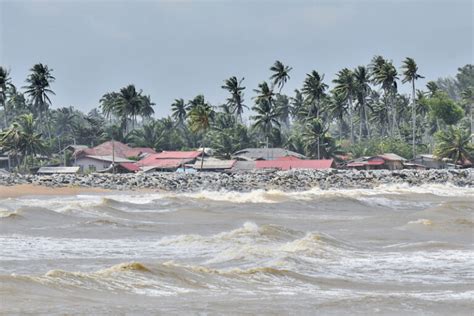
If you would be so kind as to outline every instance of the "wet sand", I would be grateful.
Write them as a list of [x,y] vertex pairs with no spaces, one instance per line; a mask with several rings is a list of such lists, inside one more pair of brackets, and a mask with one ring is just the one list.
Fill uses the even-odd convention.
[[0,198],[9,198],[27,196],[38,196],[36,195],[45,196],[55,196],[57,195],[62,196],[82,194],[101,193],[110,193],[114,191],[100,188],[70,187],[48,187],[40,185],[26,184],[20,184],[22,185],[6,186],[0,186]]

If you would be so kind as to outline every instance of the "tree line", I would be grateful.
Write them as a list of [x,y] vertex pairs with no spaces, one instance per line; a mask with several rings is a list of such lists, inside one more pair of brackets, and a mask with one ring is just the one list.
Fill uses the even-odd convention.
[[[441,158],[448,158],[455,162],[472,160],[474,150],[472,145],[474,94],[474,65],[466,65],[459,68],[455,78],[441,78],[427,83],[425,88],[418,85],[418,80],[424,77],[414,59],[406,57],[398,69],[392,61],[377,55],[367,64],[354,69],[342,68],[331,81],[314,69],[307,74],[300,88],[285,94],[285,86],[291,78],[292,67],[276,60],[269,70],[269,78],[260,83],[246,96],[245,78],[231,77],[223,81],[222,87],[228,96],[221,104],[211,105],[202,94],[188,100],[177,98],[170,106],[171,116],[154,118],[156,104],[152,102],[151,97],[131,84],[116,91],[105,93],[99,101],[97,107],[85,114],[72,106],[53,108],[52,103],[54,81],[53,69],[40,63],[33,66],[25,80],[25,85],[19,89],[13,84],[7,69],[0,66],[0,111],[2,130],[0,134],[0,150],[9,153],[20,166],[34,165],[39,154],[54,157],[67,145],[78,144],[93,146],[106,140],[115,139],[134,146],[149,147],[159,150],[185,150],[203,146],[215,149],[218,156],[228,159],[234,151],[247,147],[283,147],[317,159],[367,156],[387,152],[394,152],[406,158],[413,158],[416,154],[433,152]],[[409,85],[411,94],[401,94],[398,87],[402,84]]]

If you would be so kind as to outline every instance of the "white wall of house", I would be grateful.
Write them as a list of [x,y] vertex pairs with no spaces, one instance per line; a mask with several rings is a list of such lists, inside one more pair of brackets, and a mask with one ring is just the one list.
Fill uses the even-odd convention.
[[103,170],[108,168],[111,164],[111,163],[112,162],[99,160],[87,157],[80,157],[82,158],[77,158],[76,162],[72,165],[77,166],[81,168],[80,172],[91,172]]

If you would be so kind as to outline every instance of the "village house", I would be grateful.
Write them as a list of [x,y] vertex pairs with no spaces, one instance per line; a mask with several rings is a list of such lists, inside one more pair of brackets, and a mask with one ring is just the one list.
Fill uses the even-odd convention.
[[435,155],[429,154],[420,154],[422,155],[417,155],[413,162],[416,164],[425,166],[428,169],[442,169],[446,168],[446,162],[439,159],[434,156]]
[[175,171],[179,168],[186,169],[186,166],[193,165],[198,157],[202,155],[202,151],[165,151],[149,155],[143,159],[142,159],[136,163],[142,170],[146,172],[163,171]]
[[382,169],[395,170],[399,170],[404,168],[404,163],[406,159],[395,154],[391,153],[382,154],[370,157],[363,157],[362,159],[358,159],[347,164],[347,168],[355,169],[360,170],[375,170]]
[[91,172],[112,170],[111,165],[115,162],[116,167],[121,164],[125,170],[129,170],[129,172],[137,172],[135,167],[130,167],[130,164],[135,162],[133,159],[143,158],[156,153],[152,148],[133,148],[127,145],[117,141],[108,141],[92,148],[85,148],[81,147],[76,150],[73,155],[74,159],[73,165],[80,167],[81,172]]

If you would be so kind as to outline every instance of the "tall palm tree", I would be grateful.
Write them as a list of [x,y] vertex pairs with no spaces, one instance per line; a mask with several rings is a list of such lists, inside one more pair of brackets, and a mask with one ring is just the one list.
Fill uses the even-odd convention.
[[28,157],[33,158],[35,154],[42,153],[45,151],[45,146],[41,137],[41,133],[37,133],[37,125],[32,114],[25,114],[18,117],[17,119],[7,131],[0,133],[0,146],[8,150],[21,155],[26,167],[28,162]]
[[440,158],[447,158],[451,159],[455,163],[472,162],[474,151],[474,145],[470,144],[470,136],[468,132],[460,128],[454,128],[451,126],[445,131],[441,131],[435,134],[437,141],[435,151],[435,155]]
[[384,63],[374,68],[373,79],[375,83],[381,85],[385,95],[389,103],[388,109],[392,112],[392,136],[397,130],[397,115],[396,110],[394,104],[394,97],[397,91],[397,87],[398,73],[391,61],[385,61]]
[[415,158],[416,154],[415,138],[416,126],[416,96],[415,81],[419,79],[424,77],[418,73],[418,67],[416,63],[413,58],[407,57],[403,62],[402,68],[403,72],[403,76],[402,83],[410,82],[412,85],[412,144],[413,158]]
[[259,84],[257,89],[254,89],[254,91],[257,95],[254,98],[256,103],[267,102],[270,107],[273,108],[274,102],[274,95],[273,89],[269,87],[267,82],[263,81],[265,82],[263,82]]
[[339,140],[341,140],[343,135],[344,117],[344,116],[347,112],[347,105],[346,98],[344,95],[333,90],[332,92],[332,96],[329,104],[328,109],[330,113],[333,117],[338,119],[339,123]]
[[362,126],[365,125],[365,129],[367,137],[370,138],[370,130],[368,122],[368,115],[366,105],[366,100],[370,92],[370,76],[369,72],[367,68],[363,66],[358,66],[354,71],[354,76],[356,88],[356,92],[357,100],[359,105],[360,113],[360,129],[359,133],[361,138],[363,133],[362,130]]
[[242,113],[244,112],[244,108],[248,108],[244,103],[244,96],[243,92],[245,88],[242,83],[245,78],[238,79],[234,76],[224,80],[225,84],[221,88],[226,90],[230,93],[230,97],[227,99],[227,103],[232,109],[234,114],[239,118],[240,122],[242,122]]
[[439,88],[436,82],[432,81],[429,81],[426,85],[427,88],[430,96],[432,97],[432,96],[436,95],[436,94],[439,90]]
[[289,121],[291,109],[290,102],[288,96],[280,94],[276,94],[275,105],[275,111],[278,113],[280,122],[282,123],[284,127],[288,129],[290,127],[290,123]]
[[181,98],[179,99],[175,99],[173,103],[171,104],[172,112],[172,116],[179,126],[183,126],[184,123],[186,119],[187,114],[186,109],[187,108],[185,103],[183,99]]
[[306,122],[305,128],[302,135],[304,142],[306,151],[312,155],[316,153],[317,159],[321,159],[321,138],[325,138],[324,137],[327,131],[324,127],[321,118],[314,118]]
[[0,67],[0,106],[3,107],[4,111],[4,120],[5,128],[9,127],[8,126],[7,103],[6,101],[7,97],[7,89],[12,86],[13,86],[11,83],[11,79],[9,75],[9,71],[5,68],[1,66]]
[[328,87],[328,85],[323,82],[324,78],[324,74],[320,75],[317,71],[314,70],[310,73],[309,73],[304,81],[302,92],[305,97],[306,102],[309,107],[308,116],[314,113],[316,117],[318,117],[321,109],[321,105],[320,103],[323,97],[325,96],[325,92]]
[[347,68],[345,68],[338,72],[337,77],[333,81],[336,85],[334,89],[335,93],[341,94],[345,98],[348,103],[348,109],[350,121],[351,144],[354,144],[353,116],[353,98],[355,94],[356,90],[356,83],[354,75],[352,71]]
[[273,73],[270,78],[270,80],[272,80],[273,85],[278,87],[279,88],[279,92],[280,94],[283,87],[290,78],[289,74],[292,69],[292,67],[286,66],[280,61],[277,60],[270,68],[270,69]]
[[[205,135],[209,129],[214,118],[215,114],[211,106],[207,104],[199,104],[194,106],[189,113],[189,124],[191,131],[196,133],[201,131]],[[202,144],[201,169],[202,170],[204,159],[205,150],[204,144]]]
[[279,114],[271,104],[268,99],[263,99],[256,103],[256,105],[251,109],[257,114],[251,117],[254,121],[253,127],[260,131],[265,135],[267,147],[268,149],[269,138],[272,132],[273,126],[280,127]]
[[302,118],[301,116],[303,108],[304,108],[305,104],[303,94],[297,89],[295,89],[295,96],[291,98],[291,114],[293,118],[294,119],[298,120]]
[[467,103],[469,107],[470,125],[471,138],[471,142],[474,143],[474,87],[468,87],[461,93],[462,97]]
[[56,94],[50,89],[51,83],[55,82],[55,77],[51,74],[53,70],[46,65],[40,63],[34,65],[30,70],[31,74],[27,77],[26,81],[28,85],[24,87],[26,89],[25,94],[29,96],[36,113],[40,116],[40,120],[42,121],[43,115],[48,109],[51,104],[51,101],[48,95],[52,95]]
[[124,135],[129,132],[128,120],[130,120],[132,124],[132,130],[134,129],[137,121],[137,117],[148,118],[154,113],[153,106],[155,105],[151,100],[150,96],[142,95],[142,91],[137,91],[134,85],[131,84],[119,90],[121,92],[114,92],[106,94],[100,99],[102,112],[107,116],[113,114],[120,119]]

